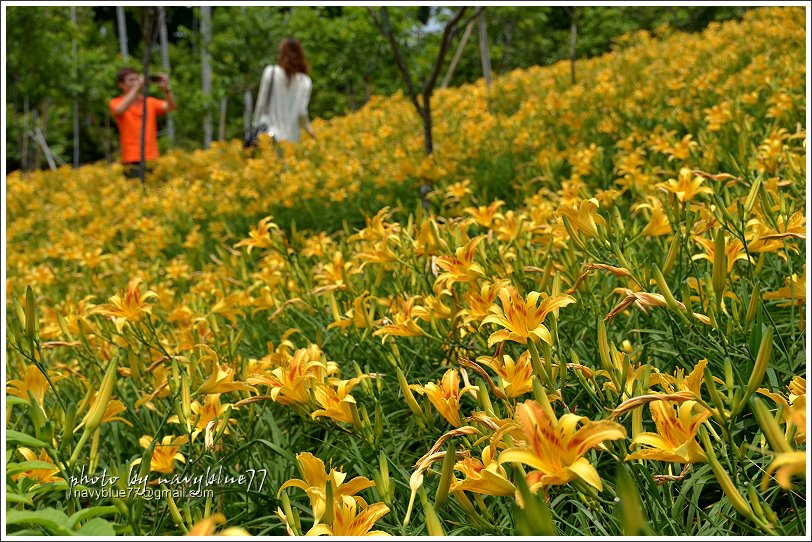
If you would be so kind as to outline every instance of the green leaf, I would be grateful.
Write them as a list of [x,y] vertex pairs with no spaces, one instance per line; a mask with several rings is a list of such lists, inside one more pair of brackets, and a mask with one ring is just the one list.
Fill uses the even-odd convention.
[[118,513],[119,511],[117,507],[110,505],[112,506],[99,506],[87,508],[79,511],[70,516],[68,524],[68,527],[72,529],[76,527],[77,524],[99,516]]
[[54,464],[46,461],[38,460],[33,460],[29,461],[25,461],[18,463],[9,463],[6,468],[6,472],[7,476],[29,471],[34,470],[40,470],[44,469],[51,470],[57,468]]
[[80,528],[76,533],[77,535],[88,536],[113,536],[116,534],[113,526],[105,520],[100,518],[94,518]]
[[7,503],[33,505],[33,502],[29,496],[22,495],[15,493],[6,493],[6,499]]
[[8,406],[9,405],[27,405],[29,404],[27,400],[14,396],[7,396],[6,401]]
[[11,510],[7,512],[6,519],[7,525],[26,524],[32,524],[40,526],[47,530],[50,534],[68,536],[74,534],[64,526],[67,524],[68,518],[64,512],[51,508],[41,510],[35,511],[27,511]]
[[6,430],[6,446],[22,446],[40,448],[50,447],[48,444],[27,434],[13,430]]

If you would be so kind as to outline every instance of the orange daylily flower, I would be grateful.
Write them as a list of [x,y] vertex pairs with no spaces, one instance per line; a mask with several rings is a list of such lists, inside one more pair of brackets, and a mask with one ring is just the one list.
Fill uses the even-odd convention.
[[246,245],[249,255],[253,248],[267,248],[272,246],[271,234],[275,231],[279,231],[279,227],[275,223],[271,222],[273,216],[267,216],[259,221],[256,228],[252,228],[249,233],[249,237],[242,240],[234,245],[235,249]]
[[307,532],[305,536],[317,536],[324,535],[349,537],[364,536],[389,536],[385,531],[377,530],[371,530],[375,523],[391,510],[384,503],[376,503],[364,508],[359,512],[357,503],[353,500],[352,502],[334,502],[334,517],[331,525],[319,524],[315,525]]
[[494,450],[490,445],[483,449],[481,460],[473,457],[466,457],[456,463],[453,470],[460,471],[465,477],[461,480],[453,479],[449,491],[467,491],[496,496],[513,496],[516,490],[515,486],[509,481],[506,471],[493,456]]
[[689,400],[677,405],[670,401],[658,400],[650,403],[650,409],[657,429],[656,433],[647,432],[639,433],[631,443],[649,446],[626,456],[625,461],[637,459],[648,459],[682,463],[688,463],[707,462],[707,457],[695,438],[699,427],[711,416],[711,412],[703,408],[696,414],[692,413],[698,402]]
[[364,489],[375,486],[374,482],[362,476],[358,476],[346,482],[347,473],[331,468],[328,474],[322,460],[307,451],[296,456],[303,479],[291,479],[284,483],[278,491],[278,496],[285,488],[294,487],[304,490],[309,498],[314,517],[317,523],[323,518],[326,511],[326,486],[328,482],[333,483],[333,495],[334,501],[346,504],[354,503],[361,497],[354,497],[355,494]]
[[463,425],[459,411],[459,406],[460,400],[465,393],[478,389],[476,386],[467,385],[460,389],[460,377],[457,369],[448,369],[441,380],[436,383],[430,382],[426,386],[416,385],[411,385],[410,388],[421,394],[425,394],[429,400],[439,413],[455,427],[460,427]]
[[761,485],[762,491],[766,490],[769,484],[772,474],[776,473],[775,479],[780,486],[787,490],[792,489],[793,485],[791,479],[794,475],[802,475],[806,477],[807,451],[792,451],[786,452],[778,453],[768,467],[762,480]]
[[[490,309],[491,314],[484,319],[480,327],[488,323],[495,323],[505,328],[490,335],[488,342],[488,346],[505,341],[512,341],[525,344],[529,338],[535,341],[542,340],[551,345],[553,341],[548,329],[543,322],[549,314],[558,309],[575,302],[575,298],[569,295],[550,296],[536,292],[530,292],[526,300],[522,300],[517,291],[512,285],[501,289],[498,295],[502,303],[502,308],[495,304]],[[537,305],[541,297],[541,303]]]
[[61,482],[65,480],[62,477],[56,476],[60,471],[45,450],[41,450],[38,457],[31,449],[25,447],[21,447],[17,449],[26,461],[38,461],[51,464],[54,468],[42,468],[25,471],[11,476],[12,480],[16,481],[21,478],[30,478],[36,480],[36,484],[43,484],[53,482]]
[[583,200],[576,206],[562,206],[559,210],[559,215],[566,216],[575,228],[590,238],[597,237],[599,234],[597,227],[599,224],[604,227],[606,226],[606,221],[597,211],[600,202],[595,198]]
[[656,185],[659,189],[675,194],[677,198],[680,202],[690,201],[698,195],[703,194],[713,194],[713,189],[707,186],[701,186],[705,180],[702,176],[697,176],[688,168],[681,168],[678,175],[678,179],[670,179],[667,181]]
[[241,527],[228,527],[216,532],[217,525],[227,522],[225,517],[222,513],[217,513],[200,520],[192,526],[186,536],[250,536],[250,533]]
[[474,282],[478,279],[485,277],[485,273],[482,267],[474,261],[475,259],[477,247],[486,237],[482,235],[471,239],[463,246],[456,249],[454,256],[440,256],[435,259],[436,265],[445,271],[437,277],[436,282],[448,287],[455,283],[469,283]]
[[142,293],[139,287],[141,277],[130,280],[124,292],[114,295],[109,298],[109,303],[97,306],[90,310],[88,314],[101,314],[111,317],[115,323],[117,331],[121,332],[126,322],[138,322],[142,318],[144,314],[151,314],[151,306],[146,302],[153,298],[157,299],[158,295],[153,291],[149,290]]
[[[158,472],[164,474],[170,474],[174,472],[175,468],[175,462],[178,461],[182,463],[186,463],[186,458],[180,451],[180,446],[187,443],[189,438],[185,435],[178,437],[168,435],[163,437],[160,443],[156,444],[150,464],[150,472]],[[145,435],[139,441],[140,446],[146,449],[149,447],[153,439],[152,437]],[[143,459],[139,458],[132,462],[133,466],[141,463]]]
[[499,377],[499,386],[509,398],[515,398],[532,391],[534,374],[529,351],[525,351],[514,361],[510,355],[502,355],[502,362],[496,357],[480,357],[477,361],[494,370]]
[[[516,416],[525,436],[526,446],[510,448],[502,452],[499,457],[499,463],[512,462],[523,463],[535,469],[526,475],[531,491],[535,492],[541,486],[566,484],[578,478],[599,490],[602,490],[602,482],[596,470],[584,456],[587,451],[600,446],[603,441],[622,439],[626,437],[626,432],[622,425],[608,420],[591,421],[587,418],[573,414],[565,414],[559,419],[552,418],[547,410],[534,401],[527,401],[517,406]],[[577,427],[579,423],[584,425]]]

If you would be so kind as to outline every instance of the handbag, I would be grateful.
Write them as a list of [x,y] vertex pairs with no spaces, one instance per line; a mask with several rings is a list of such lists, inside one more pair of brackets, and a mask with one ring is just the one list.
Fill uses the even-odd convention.
[[[265,123],[262,123],[257,126],[253,126],[244,140],[243,147],[248,148],[255,147],[259,135],[267,132],[269,126]],[[271,101],[275,76],[275,69],[272,73],[267,102],[269,108]],[[273,141],[276,142],[276,138],[274,134],[271,134]],[[265,103],[256,105],[259,107],[264,107]]]

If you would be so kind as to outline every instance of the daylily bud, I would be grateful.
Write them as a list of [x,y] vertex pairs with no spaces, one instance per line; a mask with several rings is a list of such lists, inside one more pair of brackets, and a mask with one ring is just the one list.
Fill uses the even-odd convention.
[[424,504],[424,510],[426,521],[426,526],[428,534],[433,537],[445,536],[446,534],[441,521],[434,508],[427,500]]
[[392,501],[394,487],[391,485],[387,458],[382,450],[379,454],[379,464],[380,474],[377,478],[380,482],[378,489],[378,492],[385,504],[390,505]]
[[726,248],[726,241],[724,228],[720,228],[717,232],[715,242],[713,268],[712,283],[716,299],[717,308],[721,303],[724,291],[728,265],[728,260]]
[[704,369],[704,381],[709,393],[713,405],[716,406],[719,413],[724,420],[725,416],[725,404],[715,384],[710,368],[706,365]]
[[26,297],[25,320],[25,332],[28,338],[33,340],[36,335],[37,320],[36,315],[34,295],[30,285],[26,287],[25,299]]
[[334,500],[335,490],[332,476],[327,478],[325,486],[325,508],[324,523],[328,525],[332,525],[334,520],[334,507],[335,505]]
[[115,388],[117,375],[118,358],[114,357],[108,366],[107,370],[100,386],[98,394],[93,405],[88,412],[84,419],[85,425],[84,431],[88,433],[95,431],[100,424],[113,392]]
[[478,379],[477,384],[478,387],[477,398],[480,407],[487,415],[493,416],[494,414],[493,406],[489,396],[487,384],[482,379]]
[[756,516],[761,519],[766,520],[765,512],[761,505],[758,495],[753,484],[747,484],[747,492],[748,498]]
[[609,347],[606,329],[604,321],[602,319],[598,321],[597,328],[597,338],[601,363],[606,371],[607,371],[611,374],[614,369],[614,367],[609,354]]
[[748,399],[761,385],[769,362],[772,355],[773,346],[772,343],[772,328],[767,328],[763,335],[754,366],[743,397],[734,407],[734,411],[737,415],[741,410]]
[[185,524],[177,506],[172,496],[170,491],[167,490],[166,486],[162,484],[161,487],[162,491],[166,496],[166,500],[171,516],[175,522],[181,529],[184,533],[188,533],[188,529]]
[[705,452],[713,473],[720,485],[723,491],[730,501],[732,506],[742,515],[752,520],[756,520],[754,513],[747,502],[738,490],[728,474],[724,469],[716,456],[705,427],[700,427],[699,433],[703,444],[703,448]]
[[744,204],[745,218],[751,211],[755,201],[760,189],[762,181],[762,177],[757,177],[753,183]]
[[417,402],[400,368],[396,368],[396,373],[400,387],[408,406],[417,419],[419,425],[423,428],[424,416],[423,411]]
[[361,421],[358,410],[357,405],[354,401],[347,401],[346,405],[347,404],[350,411],[354,427],[357,431],[362,432],[364,428]]
[[562,220],[566,230],[569,236],[575,244],[579,249],[584,250],[584,243],[580,238],[567,217],[567,216],[562,215]]
[[301,531],[297,527],[293,512],[287,492],[282,492],[281,499],[282,508],[288,521],[288,525],[297,537]]
[[77,408],[76,403],[70,403],[67,407],[65,414],[65,419],[63,427],[62,437],[59,446],[59,451],[65,451],[67,447],[72,440],[72,436],[76,423]]
[[441,476],[440,481],[435,496],[435,507],[439,509],[443,506],[448,496],[448,492],[452,481],[454,467],[456,460],[456,444],[452,442],[448,445],[442,465]]
[[668,252],[665,260],[663,264],[662,271],[663,275],[668,274],[676,261],[679,252],[679,248],[681,245],[681,238],[680,233],[678,230],[674,235]]
[[792,450],[786,439],[784,434],[775,418],[761,400],[756,397],[751,398],[752,408],[762,432],[773,450],[778,453],[791,452]]
[[662,273],[659,269],[656,264],[652,264],[652,271],[659,290],[664,298],[669,309],[676,313],[685,324],[689,324],[689,321],[682,308],[678,304],[666,282]]

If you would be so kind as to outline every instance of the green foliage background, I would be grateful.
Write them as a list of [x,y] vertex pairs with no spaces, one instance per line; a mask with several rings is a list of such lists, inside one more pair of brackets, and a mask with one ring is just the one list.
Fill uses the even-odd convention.
[[[226,139],[243,138],[244,92],[251,89],[255,97],[262,68],[276,59],[276,46],[284,36],[295,36],[303,43],[312,71],[314,90],[310,106],[311,116],[328,118],[358,109],[373,95],[390,95],[401,88],[401,79],[392,61],[389,46],[376,29],[364,7],[244,7],[218,6],[212,7],[212,40],[209,47],[213,74],[211,96],[205,97],[201,90],[199,8],[165,7],[169,37],[172,86],[177,98],[175,146],[191,150],[203,146],[202,118],[210,110],[217,137],[220,101],[227,98]],[[73,155],[73,95],[78,95],[80,118],[80,162],[117,159],[117,135],[107,109],[108,100],[119,93],[114,80],[116,70],[125,64],[140,69],[144,46],[140,24],[144,7],[125,7],[130,59],[126,63],[120,54],[115,7],[76,7],[77,25],[71,24],[69,7],[10,6],[5,11],[7,29],[6,136],[7,172],[21,167],[24,128],[33,129],[36,110],[40,123],[46,110],[48,118],[43,130],[51,150],[69,164]],[[495,74],[516,68],[551,64],[569,56],[570,18],[563,7],[491,7],[486,10],[490,55]],[[583,6],[576,9],[578,28],[577,54],[580,59],[610,51],[614,39],[621,34],[643,28],[655,33],[668,25],[677,30],[697,31],[712,21],[740,17],[747,8],[710,6],[688,7],[605,7]],[[437,52],[440,28],[451,12],[450,7],[390,7],[391,17],[416,80],[431,67]],[[475,32],[467,44],[450,85],[458,85],[474,81],[483,75]],[[35,167],[48,167],[34,143],[29,141],[30,163]],[[160,49],[154,47],[150,70],[161,70]],[[70,45],[75,38],[78,53],[74,63]],[[165,136],[161,138],[164,150],[172,146]]]

